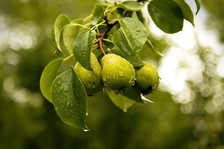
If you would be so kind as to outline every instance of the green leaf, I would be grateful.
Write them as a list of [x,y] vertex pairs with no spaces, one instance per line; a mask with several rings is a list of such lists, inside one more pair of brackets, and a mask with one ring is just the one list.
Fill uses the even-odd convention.
[[118,17],[118,20],[121,26],[121,30],[126,38],[129,45],[134,52],[138,52],[140,51],[147,40],[148,36],[149,35],[147,30],[145,26],[138,20],[128,17],[122,18]]
[[180,7],[175,1],[171,0],[154,0],[148,4],[148,10],[149,14],[156,25],[159,28],[163,31],[167,33],[175,33],[182,30],[183,26],[183,15],[182,11]]
[[72,23],[74,24],[69,24],[64,27],[63,30],[62,34],[63,40],[63,42],[66,48],[71,55],[73,52],[73,43],[77,36],[79,32],[82,27],[79,27],[81,26],[76,24]]
[[139,88],[136,83],[135,85],[131,87],[124,91],[124,93],[122,95],[130,99],[140,103],[144,103],[144,102],[141,97],[141,93]]
[[63,55],[62,51],[58,49],[55,38],[54,29],[54,27],[51,32],[51,36],[53,48],[53,51],[54,49],[53,54],[54,54],[59,57],[63,57]]
[[115,53],[123,57],[128,60],[131,64],[135,66],[139,66],[143,65],[143,62],[139,56],[132,50],[125,37],[122,31],[121,30],[120,28],[113,36],[112,40],[116,47],[112,49],[111,49],[113,53]]
[[97,3],[94,7],[93,15],[92,20],[92,25],[95,25],[103,18],[104,14],[104,7],[100,4]]
[[56,77],[58,73],[58,70],[63,60],[62,58],[57,58],[59,59],[56,59],[52,61],[46,66],[41,75],[40,82],[40,88],[43,95],[48,101],[52,103],[51,95],[50,91],[51,85],[54,80]]
[[116,94],[114,91],[107,89],[106,91],[109,97],[114,104],[125,112],[126,112],[128,108],[132,106],[132,105],[136,102],[120,94]]
[[142,9],[144,5],[138,2],[134,1],[125,1],[123,2],[118,4],[118,8],[122,8],[127,10],[130,11],[138,11]]
[[161,54],[160,52],[153,44],[148,38],[147,43],[147,44],[153,51],[154,52],[160,56],[163,56],[162,52]]
[[53,104],[57,114],[65,123],[71,126],[72,126],[83,129],[87,129],[86,122],[87,102],[87,96],[84,87],[80,81],[72,68],[57,76],[55,80],[53,82],[51,88],[51,92]]
[[83,24],[84,20],[81,18],[77,18],[71,21],[72,24],[81,24],[79,25]]
[[136,11],[138,12],[133,12],[131,17],[136,20],[139,20],[141,22],[145,22],[143,15],[141,11]]
[[199,11],[201,6],[200,7],[200,3],[199,0],[194,0],[197,8],[196,15]]
[[53,35],[54,39],[54,40],[59,51],[60,49],[61,53],[62,51],[60,44],[61,32],[64,26],[70,23],[71,21],[66,15],[62,14],[60,15],[56,18],[55,23],[53,28],[54,36]]
[[89,70],[92,70],[90,63],[90,55],[93,44],[93,42],[96,38],[96,34],[95,31],[91,30],[86,30],[82,32],[76,37],[76,38],[73,44],[73,46],[74,54],[78,62],[85,68]]
[[133,53],[133,51],[128,43],[128,42],[123,33],[120,28],[118,31],[117,29],[117,32],[113,35],[112,39],[115,45],[121,50],[128,55],[131,55],[129,54]]
[[176,3],[177,1],[177,3],[180,7],[182,11],[184,19],[186,19],[188,21],[194,26],[194,16],[192,11],[188,4],[183,0],[175,0]]

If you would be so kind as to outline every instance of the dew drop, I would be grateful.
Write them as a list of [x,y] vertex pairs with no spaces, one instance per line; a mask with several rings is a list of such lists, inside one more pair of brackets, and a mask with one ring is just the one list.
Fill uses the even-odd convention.
[[124,75],[122,71],[119,71],[119,76],[123,76]]
[[135,80],[132,84],[132,86],[135,86]]
[[67,92],[68,92],[68,87],[64,87],[64,91]]
[[61,80],[58,80],[57,84],[60,86],[61,84]]

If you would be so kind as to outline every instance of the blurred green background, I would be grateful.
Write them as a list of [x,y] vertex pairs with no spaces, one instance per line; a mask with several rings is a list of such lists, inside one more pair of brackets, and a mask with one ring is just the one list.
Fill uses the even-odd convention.
[[[192,47],[183,49],[179,48],[177,53],[173,47],[175,42],[170,40],[169,35],[158,36],[154,32],[153,39],[156,46],[164,55],[164,57],[160,57],[147,48],[142,51],[142,56],[153,63],[158,67],[162,77],[160,88],[148,97],[155,102],[147,105],[136,104],[125,112],[115,107],[105,94],[99,94],[92,98],[88,99],[89,105],[89,114],[87,118],[87,124],[91,130],[88,133],[68,126],[62,122],[56,114],[53,107],[40,93],[39,84],[40,75],[47,63],[54,59],[50,36],[50,32],[56,17],[63,12],[71,18],[86,17],[91,11],[97,0],[85,0],[81,1],[77,0],[0,0],[0,149],[104,149],[150,149],[224,149],[224,55],[224,49],[222,44],[224,41],[224,0],[201,0],[202,8],[198,15],[195,19],[198,30],[194,35],[193,41],[195,42]],[[200,41],[199,35],[203,33],[200,28],[204,28],[209,32],[206,34],[208,42],[217,38],[211,45],[207,45]],[[197,19],[200,20],[200,16],[205,16],[205,22],[199,25]],[[175,61],[175,56],[182,53],[183,56]],[[188,43],[188,39],[182,38],[183,42]]]

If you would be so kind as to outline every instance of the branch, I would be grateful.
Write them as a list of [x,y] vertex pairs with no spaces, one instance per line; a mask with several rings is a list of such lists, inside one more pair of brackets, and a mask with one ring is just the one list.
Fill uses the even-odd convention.
[[106,55],[106,53],[104,49],[103,48],[103,40],[107,35],[108,31],[109,33],[110,31],[118,22],[119,21],[115,21],[115,22],[111,24],[109,23],[107,18],[106,17],[104,18],[106,23],[108,27],[106,31],[101,34],[99,38],[98,38],[96,42],[98,42],[99,47],[103,54]]

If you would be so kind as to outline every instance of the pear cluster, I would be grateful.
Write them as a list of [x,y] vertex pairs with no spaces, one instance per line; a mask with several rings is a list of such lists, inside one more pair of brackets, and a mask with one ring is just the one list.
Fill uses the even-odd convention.
[[95,55],[96,54],[91,53],[90,60],[90,62],[92,70],[88,70],[84,68],[81,64],[77,62],[74,68],[74,70],[79,78],[83,84],[86,90],[87,95],[91,96],[103,90],[103,87],[106,87],[112,90],[117,91],[121,91],[125,90],[129,88],[134,84],[136,83],[143,94],[148,94],[152,92],[152,91],[156,89],[159,83],[159,75],[155,67],[148,63],[144,62],[143,66],[137,69],[134,68],[132,64],[125,59],[118,55],[114,54],[107,54],[103,56],[100,64],[99,62]]

